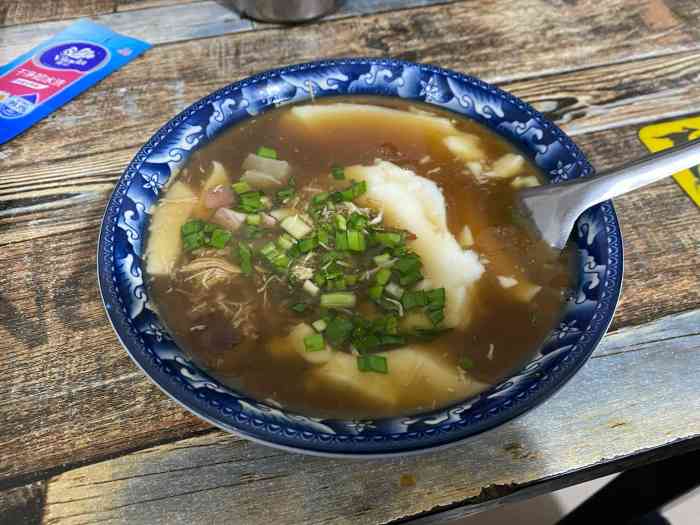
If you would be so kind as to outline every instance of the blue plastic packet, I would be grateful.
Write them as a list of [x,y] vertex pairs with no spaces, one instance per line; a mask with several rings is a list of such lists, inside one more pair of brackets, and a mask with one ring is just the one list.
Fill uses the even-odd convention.
[[121,35],[88,20],[80,20],[50,39],[6,65],[0,68],[0,144],[12,139],[111,73],[129,62],[151,47],[148,43]]

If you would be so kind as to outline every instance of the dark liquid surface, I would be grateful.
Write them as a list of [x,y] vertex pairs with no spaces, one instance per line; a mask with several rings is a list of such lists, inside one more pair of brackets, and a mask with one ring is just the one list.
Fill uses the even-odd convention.
[[[481,382],[493,384],[516,369],[532,356],[560,316],[565,288],[569,285],[571,272],[568,253],[554,261],[528,234],[513,224],[513,189],[508,181],[485,181],[465,172],[464,162],[454,159],[436,137],[398,128],[389,122],[359,123],[354,126],[327,124],[322,135],[297,132],[283,120],[288,108],[278,108],[230,129],[195,154],[178,178],[200,189],[213,161],[223,164],[234,182],[242,174],[241,165],[246,156],[262,145],[276,149],[278,157],[292,164],[297,187],[328,188],[332,183],[327,175],[332,165],[372,165],[376,159],[387,160],[436,182],[445,196],[449,229],[456,236],[468,224],[477,243],[473,248],[487,260],[485,273],[477,284],[472,320],[467,330],[451,330],[428,345],[442,359],[457,366],[466,355],[474,364],[469,373]],[[160,276],[150,281],[151,296],[161,316],[179,345],[202,367],[222,381],[260,400],[268,399],[299,412],[316,416],[347,417],[376,417],[412,413],[434,408],[429,399],[419,405],[412,401],[389,408],[371,404],[338,388],[310,388],[304,378],[310,366],[303,361],[277,359],[264,349],[272,338],[285,336],[300,317],[285,306],[285,296],[271,287],[265,299],[256,282],[241,277],[232,283],[216,284],[204,291],[190,280]],[[516,150],[504,140],[474,122],[413,104],[377,97],[353,97],[328,100],[317,103],[351,102],[378,105],[407,110],[411,105],[451,119],[459,130],[480,136],[482,146],[491,161]],[[516,266],[518,274],[543,288],[530,302],[517,301],[497,281],[498,270]],[[250,303],[258,337],[253,340],[232,329],[225,310],[210,307],[213,302],[234,309],[241,303]],[[537,169],[528,163],[521,175],[539,175]]]

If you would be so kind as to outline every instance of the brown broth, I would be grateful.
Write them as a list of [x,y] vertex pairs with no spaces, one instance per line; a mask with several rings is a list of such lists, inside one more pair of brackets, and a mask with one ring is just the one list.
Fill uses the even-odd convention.
[[[443,189],[450,231],[456,235],[468,224],[477,240],[474,249],[490,261],[477,286],[473,317],[467,331],[451,330],[430,343],[430,350],[456,366],[467,355],[474,363],[468,374],[491,385],[515,370],[534,354],[560,316],[564,293],[572,277],[569,253],[553,261],[545,249],[512,223],[514,191],[508,181],[482,182],[464,172],[466,167],[432,139],[404,133],[387,122],[377,126],[335,129],[330,123],[321,140],[290,131],[281,120],[289,108],[277,108],[229,129],[211,143],[195,153],[179,177],[195,189],[200,188],[214,160],[224,165],[234,181],[241,175],[240,167],[245,157],[262,145],[276,149],[279,158],[292,164],[297,187],[312,186],[326,188],[333,184],[328,174],[332,165],[371,164],[378,158],[389,161],[436,182]],[[265,304],[256,282],[241,276],[233,282],[212,285],[205,293],[191,282],[169,277],[157,277],[150,280],[151,295],[161,317],[177,342],[197,363],[218,379],[260,400],[269,400],[308,415],[339,417],[384,417],[417,412],[437,407],[427,399],[416,402],[414,398],[390,408],[368,403],[337,388],[324,389],[310,388],[304,378],[310,366],[302,360],[277,359],[264,349],[269,339],[285,335],[300,317],[288,308],[284,295],[272,288]],[[491,161],[516,150],[503,139],[473,121],[431,107],[378,97],[347,97],[315,102],[319,104],[342,102],[370,104],[406,110],[412,107],[451,119],[459,130],[480,136],[483,147]],[[515,302],[496,280],[493,268],[501,264],[515,264],[519,272],[544,288],[531,302]],[[254,340],[227,328],[227,318],[220,311],[201,308],[203,302],[232,305],[251,300],[259,337]],[[521,175],[541,175],[529,162]]]

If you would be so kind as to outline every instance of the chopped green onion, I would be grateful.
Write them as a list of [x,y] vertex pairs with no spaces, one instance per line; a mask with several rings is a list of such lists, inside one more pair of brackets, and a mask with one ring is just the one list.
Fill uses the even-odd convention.
[[405,287],[409,287],[414,285],[419,282],[423,279],[423,274],[417,270],[413,271],[400,276],[399,281],[401,285]]
[[336,180],[344,180],[345,178],[344,168],[343,167],[333,166],[331,170],[332,177]]
[[216,228],[212,233],[211,238],[209,242],[210,246],[217,249],[222,249],[225,247],[232,237],[232,233],[226,230],[220,228]]
[[353,193],[353,198],[356,198],[366,193],[367,189],[367,185],[365,181],[361,181],[361,182],[354,183],[352,187]]
[[290,306],[290,308],[294,311],[298,313],[303,313],[306,309],[308,305],[305,303],[297,303]]
[[244,224],[240,231],[241,231],[242,237],[248,239],[254,239],[262,237],[263,233],[262,229],[259,226],[253,225]]
[[261,248],[261,253],[267,261],[278,269],[282,270],[286,268],[289,264],[289,258],[284,254],[279,251],[273,242],[270,242]]
[[394,268],[403,274],[414,272],[420,270],[422,264],[419,257],[415,255],[408,255],[402,257],[395,263]]
[[288,250],[294,246],[298,242],[292,236],[284,232],[276,241],[277,245],[283,250]]
[[347,233],[347,238],[348,246],[349,250],[353,251],[362,252],[366,250],[366,242],[364,234],[361,232],[353,230],[349,230]]
[[217,226],[213,224],[209,223],[205,223],[203,229],[203,233],[211,235],[217,228]]
[[289,258],[284,254],[280,254],[276,259],[274,263],[274,264],[278,269],[282,270],[286,269],[290,262]]
[[438,289],[433,289],[426,292],[428,304],[432,306],[445,306],[446,297],[445,288],[436,288]]
[[393,247],[398,246],[403,243],[403,237],[400,233],[390,232],[375,232],[373,236],[373,240],[382,245],[389,247]]
[[312,296],[317,296],[320,292],[320,288],[310,280],[305,280],[303,286],[303,290]]
[[238,246],[238,257],[242,273],[247,275],[252,273],[252,251],[249,246],[242,242],[240,242]]
[[312,238],[307,238],[299,241],[297,245],[300,253],[308,253],[316,247],[317,242],[315,238],[311,237]]
[[381,345],[381,340],[377,335],[371,334],[366,334],[360,333],[353,337],[352,343],[355,348],[362,354],[366,354],[368,352],[377,348]]
[[311,352],[323,350],[325,348],[324,339],[322,335],[318,333],[304,337],[305,352]]
[[232,187],[235,193],[240,194],[251,192],[253,188],[246,182],[244,181],[240,181],[238,182],[233,184]]
[[190,234],[183,237],[183,246],[186,251],[190,252],[195,250],[204,246],[206,239],[204,234],[202,231]]
[[341,250],[347,250],[348,248],[348,243],[347,234],[342,232],[337,232],[336,234],[335,241],[335,245],[336,249]]
[[255,213],[264,210],[265,206],[262,200],[263,195],[262,192],[256,191],[250,191],[245,193],[240,194],[239,209],[246,213]]
[[357,212],[353,212],[350,217],[349,222],[351,226],[355,229],[361,229],[368,225],[369,220],[366,216],[361,214]]
[[403,336],[393,335],[387,334],[380,337],[382,345],[400,345],[405,344],[405,339]]
[[427,299],[426,295],[424,291],[415,291],[411,292],[406,292],[403,296],[401,301],[403,306],[406,310],[410,310],[417,307],[421,306],[425,306],[427,303]]
[[375,372],[384,374],[388,373],[388,366],[386,357],[377,355],[362,355],[357,357],[357,363],[358,369],[362,372]]
[[280,224],[282,228],[294,237],[298,239],[302,238],[312,231],[312,227],[305,222],[300,215],[293,215],[282,220]]
[[354,197],[354,193],[351,187],[347,189],[339,192],[340,200],[341,201],[352,201]]
[[340,278],[332,279],[327,281],[326,285],[329,290],[345,290],[347,287],[346,280],[342,277]]
[[356,198],[366,193],[367,189],[366,182],[362,181],[351,184],[353,185],[345,190],[333,192],[330,196],[331,200],[335,202],[340,202],[345,201],[347,202],[352,201]]
[[320,303],[321,307],[330,308],[352,308],[356,305],[357,299],[355,294],[351,292],[339,292],[335,293],[321,294]]
[[338,214],[336,215],[335,216],[335,225],[337,229],[343,231],[347,230],[347,223],[345,217],[342,215]]
[[252,225],[259,225],[261,222],[261,216],[258,214],[248,214],[246,217],[246,223]]
[[260,252],[266,257],[268,257],[278,253],[276,249],[274,244],[270,242],[261,248]]
[[256,154],[261,157],[276,160],[277,158],[277,154],[276,150],[268,147],[260,146],[257,151]]
[[328,232],[322,229],[317,232],[317,239],[320,244],[327,244],[329,240],[329,236]]
[[375,301],[379,301],[381,298],[384,288],[383,286],[379,285],[375,286],[373,286],[368,289],[368,294],[371,299]]
[[352,333],[354,327],[353,322],[343,317],[336,317],[327,321],[327,326],[325,332],[325,336],[331,345],[337,347],[345,343]]
[[312,323],[312,327],[318,332],[323,332],[327,327],[327,322],[322,319],[318,319],[318,320]]
[[387,334],[394,335],[398,334],[398,317],[391,315],[384,317],[384,330]]
[[469,370],[473,368],[474,367],[474,363],[472,359],[468,357],[464,357],[459,361],[459,366],[464,370]]
[[276,192],[276,196],[277,200],[281,203],[285,203],[295,195],[295,190],[292,188],[286,188],[279,190]]
[[316,194],[312,197],[311,201],[313,205],[319,206],[326,202],[329,198],[329,194],[325,192],[324,192]]
[[444,313],[442,308],[437,309],[429,308],[426,311],[427,315],[431,321],[434,326],[436,326],[441,323],[444,319]]
[[386,285],[389,281],[391,277],[391,271],[387,268],[383,268],[377,272],[375,276],[375,281],[380,285]]
[[397,299],[401,299],[405,292],[404,289],[392,282],[389,282],[385,288],[387,293]]
[[385,252],[384,254],[378,255],[373,258],[373,260],[377,266],[388,267],[391,260],[391,256],[390,254]]
[[186,222],[182,225],[181,229],[181,233],[183,237],[188,235],[202,231],[204,225],[203,221],[197,219],[193,219]]

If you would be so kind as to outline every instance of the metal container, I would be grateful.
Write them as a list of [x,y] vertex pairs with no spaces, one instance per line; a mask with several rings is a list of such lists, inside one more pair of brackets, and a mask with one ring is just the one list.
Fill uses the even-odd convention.
[[242,15],[261,21],[281,23],[291,23],[308,21],[330,13],[340,4],[340,0],[229,0]]

